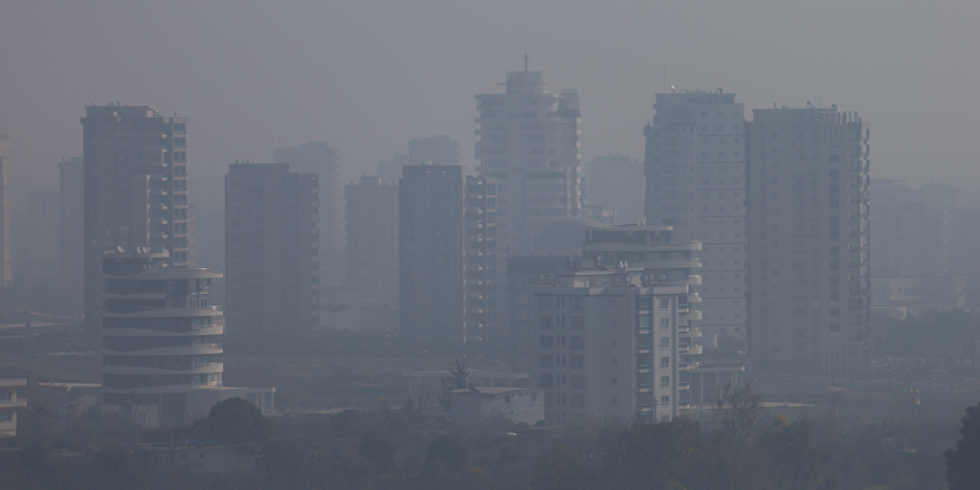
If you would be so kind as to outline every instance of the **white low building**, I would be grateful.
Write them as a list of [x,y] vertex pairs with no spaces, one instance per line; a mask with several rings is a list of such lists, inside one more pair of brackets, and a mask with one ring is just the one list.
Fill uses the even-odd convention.
[[492,419],[506,419],[516,424],[521,423],[533,425],[545,419],[543,391],[538,389],[498,387],[485,387],[483,388],[463,389],[451,391],[452,421],[455,426],[462,428],[478,426],[482,423]]
[[17,389],[26,387],[26,379],[22,378],[0,378],[0,438],[16,436],[17,430],[17,421],[18,411],[27,407],[27,399],[19,397]]

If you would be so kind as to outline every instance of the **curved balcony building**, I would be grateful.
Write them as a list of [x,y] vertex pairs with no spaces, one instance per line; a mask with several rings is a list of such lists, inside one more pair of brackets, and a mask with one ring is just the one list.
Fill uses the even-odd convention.
[[222,275],[202,269],[167,267],[167,253],[146,253],[142,249],[137,253],[114,252],[105,254],[103,261],[105,284],[101,309],[103,376],[103,394],[106,402],[128,407],[131,414],[141,422],[156,425],[182,422],[190,411],[192,392],[222,387],[222,341],[225,330],[224,316],[220,310],[209,303],[210,282]]

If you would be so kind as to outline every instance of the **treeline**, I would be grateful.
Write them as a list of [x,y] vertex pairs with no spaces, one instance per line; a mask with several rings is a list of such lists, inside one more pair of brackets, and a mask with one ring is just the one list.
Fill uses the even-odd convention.
[[457,490],[523,489],[530,490],[655,489],[686,490],[748,489],[808,489],[911,490],[946,488],[942,455],[918,453],[906,427],[888,423],[843,428],[830,421],[763,415],[754,396],[744,391],[730,398],[722,408],[707,415],[702,425],[685,418],[654,425],[626,425],[612,421],[591,421],[560,428],[519,427],[496,419],[464,432],[450,430],[445,420],[423,416],[408,406],[398,409],[379,408],[326,415],[286,416],[266,419],[245,405],[227,406],[190,428],[168,434],[153,434],[158,441],[212,438],[256,454],[256,473],[190,477],[179,472],[151,472],[140,462],[138,445],[124,441],[98,445],[82,442],[71,448],[34,443],[23,445],[17,466],[4,461],[0,477],[0,488],[301,489],[324,488],[358,490],[394,489]]

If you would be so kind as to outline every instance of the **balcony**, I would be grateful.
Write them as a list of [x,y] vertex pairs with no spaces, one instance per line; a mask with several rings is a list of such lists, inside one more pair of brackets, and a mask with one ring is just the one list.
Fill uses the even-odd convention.
[[0,400],[0,410],[5,409],[11,409],[26,408],[28,404],[28,400],[25,398],[17,398],[19,399]]

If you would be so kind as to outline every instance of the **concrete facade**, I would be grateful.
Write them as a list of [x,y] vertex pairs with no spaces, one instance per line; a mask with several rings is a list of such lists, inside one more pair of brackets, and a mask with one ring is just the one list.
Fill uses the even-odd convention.
[[496,184],[494,179],[468,176],[465,180],[464,197],[464,215],[465,233],[464,256],[464,343],[476,345],[482,348],[499,347],[502,340],[498,320],[499,308],[498,304],[500,290],[498,280],[500,276],[497,259],[496,224]]
[[498,199],[498,245],[501,255],[526,255],[533,252],[536,233],[544,224],[581,215],[582,209],[582,176],[580,146],[580,112],[578,96],[574,90],[556,90],[547,83],[543,72],[529,71],[507,72],[505,93],[476,94],[479,126],[475,157],[480,161],[479,172],[481,176],[496,179]]
[[645,127],[645,215],[647,223],[673,226],[675,239],[682,241],[702,241],[703,285],[699,288],[704,301],[701,307],[704,317],[698,324],[708,340],[723,338],[731,339],[739,349],[745,350],[747,335],[747,314],[746,297],[748,285],[745,160],[746,154],[744,105],[735,101],[735,94],[719,90],[656,94],[654,121]]
[[624,421],[657,422],[669,420],[689,403],[689,386],[681,376],[696,365],[688,356],[693,347],[691,321],[698,318],[690,299],[698,297],[691,291],[690,276],[696,276],[696,267],[668,267],[664,269],[619,267],[580,270],[568,275],[558,275],[556,283],[534,287],[530,310],[531,322],[531,374],[533,385],[545,390],[546,420],[550,423],[562,423],[576,419],[613,417]]
[[798,109],[756,109],[750,128],[748,177],[749,191],[750,353],[755,369],[833,375],[859,375],[867,371],[869,351],[870,278],[869,175],[869,129],[856,113],[810,107]]
[[319,291],[320,285],[318,211],[318,175],[290,172],[290,164],[235,163],[230,165],[225,180],[225,244],[226,308],[232,337],[258,339],[266,336],[306,332],[319,325]]
[[347,228],[346,261],[346,288],[359,294],[367,301],[372,302],[380,308],[397,311],[399,294],[398,265],[398,189],[396,185],[382,183],[380,177],[364,176],[359,183],[349,184],[346,188],[346,224]]
[[458,348],[464,340],[464,183],[462,166],[411,165],[403,167],[403,175],[399,185],[399,264],[401,333],[407,338],[425,348],[442,350]]
[[167,252],[166,262],[172,268],[187,267],[190,263],[189,247],[190,219],[187,183],[188,167],[187,142],[187,119],[182,117],[164,117],[152,107],[142,106],[109,105],[86,107],[86,117],[80,119],[83,127],[84,263],[84,307],[86,334],[90,343],[97,346],[99,335],[99,299],[102,292],[102,253],[121,247],[128,250],[146,246],[153,252]]
[[80,315],[82,311],[84,284],[84,207],[83,162],[81,157],[64,158],[58,165],[59,169],[59,232],[61,289],[65,302],[74,315]]
[[545,414],[544,391],[537,389],[500,387],[496,388],[485,387],[481,388],[455,390],[451,392],[451,419],[454,427],[461,429],[478,429],[481,424],[494,419],[503,419],[516,424],[523,424],[532,425],[545,420]]
[[18,418],[18,411],[26,409],[28,400],[19,396],[18,390],[26,387],[27,383],[25,378],[0,378],[0,438],[13,437],[17,436]]
[[0,288],[9,285],[13,282],[13,266],[12,215],[9,177],[10,173],[10,142],[8,136],[0,133]]

